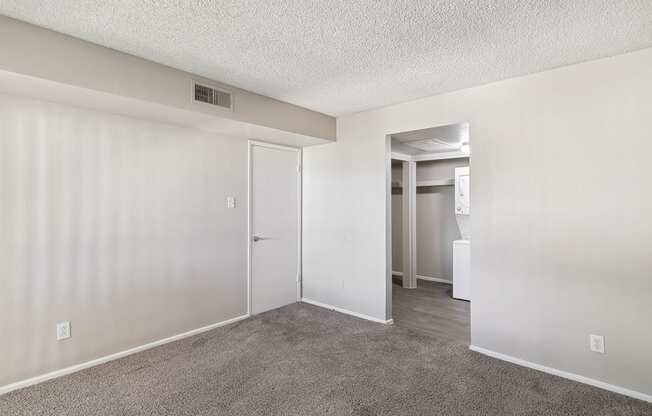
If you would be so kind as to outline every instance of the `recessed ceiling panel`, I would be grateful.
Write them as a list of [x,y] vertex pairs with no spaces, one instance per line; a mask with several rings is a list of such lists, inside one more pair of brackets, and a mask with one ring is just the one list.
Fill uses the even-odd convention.
[[402,142],[403,145],[413,147],[419,150],[426,152],[442,152],[454,150],[457,150],[457,146],[452,145],[438,140],[428,139],[423,139],[425,140],[420,140],[408,142]]
[[464,143],[470,143],[470,126],[468,122],[453,124],[392,134],[391,139],[392,151],[395,152],[410,155],[415,155],[428,153],[459,152]]

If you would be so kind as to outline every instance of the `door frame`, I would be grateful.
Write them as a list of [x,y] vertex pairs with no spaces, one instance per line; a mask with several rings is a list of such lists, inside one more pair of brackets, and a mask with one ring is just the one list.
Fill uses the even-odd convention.
[[298,232],[297,239],[297,272],[296,281],[297,293],[296,300],[300,302],[302,291],[302,175],[303,171],[302,166],[302,149],[296,147],[281,145],[253,139],[248,140],[247,155],[248,178],[247,203],[247,207],[248,211],[247,216],[247,314],[252,315],[252,275],[253,217],[253,170],[252,151],[255,146],[273,149],[296,152],[297,160],[297,227]]

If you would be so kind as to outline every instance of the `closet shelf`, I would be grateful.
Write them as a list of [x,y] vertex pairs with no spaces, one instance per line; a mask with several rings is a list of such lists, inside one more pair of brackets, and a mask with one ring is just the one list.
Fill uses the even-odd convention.
[[[448,179],[431,180],[421,181],[417,181],[416,186],[419,187],[427,187],[448,186],[452,186],[456,183],[454,178],[450,178]],[[400,189],[403,187],[401,182],[392,182],[392,188],[396,189]]]

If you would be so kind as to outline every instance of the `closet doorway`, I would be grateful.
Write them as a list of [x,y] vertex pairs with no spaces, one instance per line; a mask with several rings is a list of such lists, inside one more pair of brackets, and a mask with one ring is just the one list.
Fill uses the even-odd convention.
[[470,237],[469,233],[470,213],[469,185],[470,181],[470,123],[454,124],[388,135],[388,221],[390,253],[388,249],[388,301],[393,303],[388,306],[396,325],[407,327],[442,340],[470,344]]

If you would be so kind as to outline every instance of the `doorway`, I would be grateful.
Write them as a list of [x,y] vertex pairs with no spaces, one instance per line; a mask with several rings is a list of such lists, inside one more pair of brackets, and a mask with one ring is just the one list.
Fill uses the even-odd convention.
[[301,286],[301,149],[255,141],[249,141],[249,197],[248,258],[249,262],[248,285],[248,310],[250,314],[257,314],[300,301]]
[[470,344],[470,307],[468,291],[469,280],[470,244],[469,228],[470,202],[468,191],[470,156],[470,139],[468,122],[392,134],[387,137],[388,151],[388,188],[387,195],[388,263],[387,267],[388,309],[396,325],[406,327],[441,339]]

